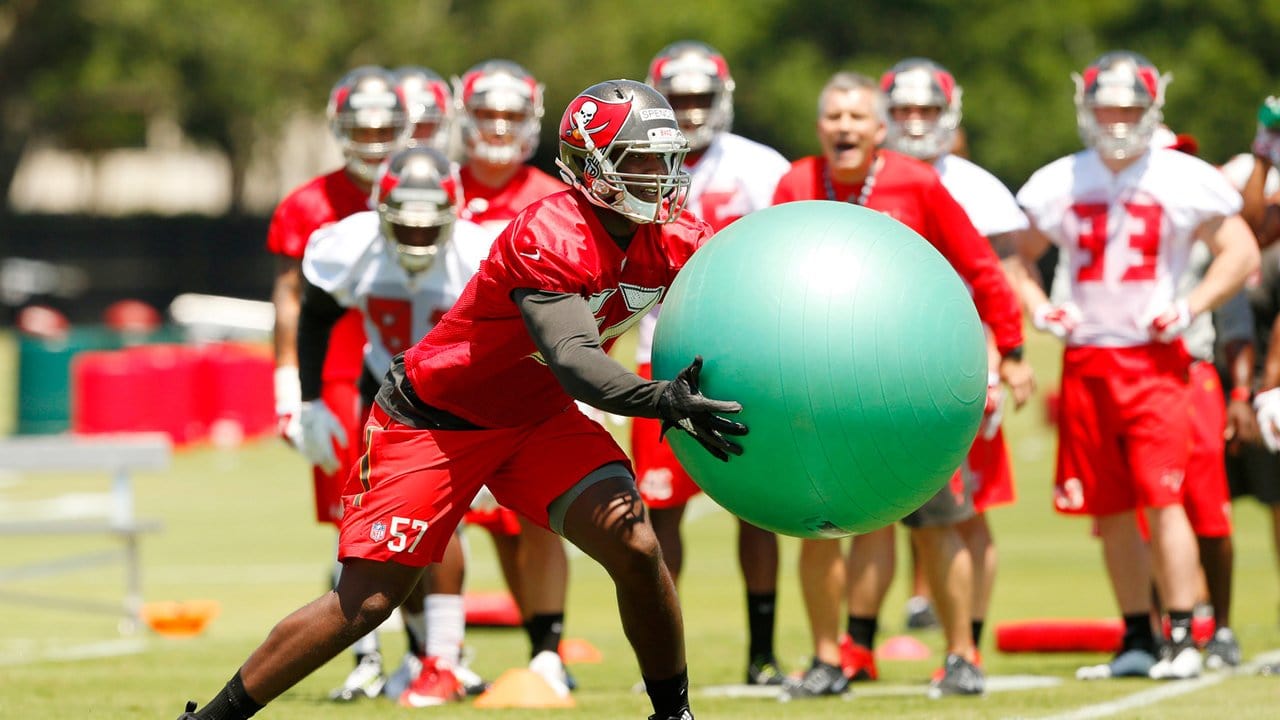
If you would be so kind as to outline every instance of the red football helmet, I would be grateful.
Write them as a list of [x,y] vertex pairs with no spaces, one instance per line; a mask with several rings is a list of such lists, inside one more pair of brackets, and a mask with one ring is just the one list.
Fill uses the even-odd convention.
[[448,146],[452,103],[450,88],[443,78],[430,69],[419,66],[403,66],[394,71],[398,87],[406,102],[409,122],[413,126],[405,146],[412,147],[423,145],[445,152]]
[[454,198],[449,190],[450,163],[443,153],[434,148],[420,146],[397,151],[381,166],[374,190],[373,202],[379,215],[383,237],[395,250],[395,256],[400,265],[411,273],[421,272],[429,268],[441,250],[451,239],[456,217]]
[[454,78],[454,93],[460,112],[459,117],[467,156],[496,164],[524,162],[532,156],[538,144],[543,108],[543,85],[518,64],[507,60],[489,60],[473,67],[460,78]]
[[380,163],[392,152],[404,144],[411,129],[404,100],[397,88],[395,77],[386,69],[376,66],[361,66],[351,71],[336,84],[330,94],[327,110],[330,129],[342,150],[348,171],[360,179],[371,182]]
[[733,93],[735,85],[723,56],[708,45],[695,41],[680,41],[663,48],[651,61],[646,82],[665,96],[673,108],[680,128],[688,140],[691,150],[700,150],[708,146],[716,136],[731,129],[733,118]]
[[564,180],[584,194],[589,201],[640,223],[666,223],[677,219],[686,201],[690,178],[682,167],[688,144],[665,97],[648,85],[630,80],[619,79],[596,84],[580,93],[566,108],[559,127],[560,154],[557,162]]
[[931,60],[923,58],[908,58],[896,64],[881,77],[881,87],[886,97],[889,114],[885,144],[889,148],[923,160],[931,160],[951,151],[955,143],[956,131],[960,123],[962,88],[958,86],[950,72]]
[[[1079,134],[1085,145],[1112,159],[1123,159],[1140,154],[1150,146],[1152,135],[1161,122],[1165,91],[1171,76],[1160,74],[1154,65],[1142,55],[1128,51],[1114,51],[1105,54],[1089,65],[1082,74],[1072,74],[1076,87],[1075,101]],[[1139,108],[1143,111],[1136,122],[1099,122],[1096,113],[1099,108]]]

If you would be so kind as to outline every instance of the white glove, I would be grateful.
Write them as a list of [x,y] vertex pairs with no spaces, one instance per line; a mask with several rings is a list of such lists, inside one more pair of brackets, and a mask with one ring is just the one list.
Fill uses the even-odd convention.
[[1280,131],[1269,130],[1259,122],[1251,148],[1252,154],[1258,157],[1267,159],[1273,166],[1280,167]]
[[479,512],[492,512],[501,506],[487,486],[482,486],[470,504],[470,509]]
[[1041,331],[1051,333],[1060,340],[1067,341],[1082,320],[1082,313],[1074,303],[1068,302],[1056,307],[1049,303],[1042,304],[1034,310],[1032,318],[1034,327]]
[[998,372],[989,372],[988,381],[987,395],[982,422],[979,429],[980,436],[985,440],[992,440],[1001,426],[1004,397],[1004,393]]
[[278,432],[284,439],[296,448],[300,446],[302,432],[300,422],[301,393],[298,368],[294,366],[279,366],[274,371],[274,386],[275,406]]
[[325,473],[332,473],[338,470],[340,466],[334,447],[334,443],[343,448],[347,446],[348,440],[346,432],[339,421],[321,399],[301,402],[299,422],[301,428],[300,441],[297,446],[302,455],[313,465],[319,466]]
[[1280,388],[1272,388],[1256,395],[1253,402],[1259,428],[1265,445],[1270,452],[1275,453],[1280,452]]
[[1162,343],[1169,343],[1178,338],[1189,326],[1193,319],[1186,300],[1182,299],[1175,302],[1158,313],[1148,316],[1142,321],[1142,325],[1148,329],[1153,339]]

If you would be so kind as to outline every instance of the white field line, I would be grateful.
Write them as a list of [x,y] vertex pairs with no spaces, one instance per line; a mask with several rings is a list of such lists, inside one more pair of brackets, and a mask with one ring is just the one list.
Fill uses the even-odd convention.
[[1089,720],[1111,716],[1138,708],[1155,704],[1171,698],[1199,691],[1217,684],[1234,675],[1245,675],[1252,674],[1262,665],[1280,661],[1280,650],[1273,650],[1258,655],[1250,662],[1233,671],[1207,674],[1194,680],[1184,681],[1171,681],[1154,688],[1137,692],[1111,701],[1084,706],[1062,713],[1045,716],[1039,716],[1036,720]]
[[10,666],[32,664],[43,662],[61,662],[96,659],[141,653],[147,648],[146,640],[138,638],[123,638],[115,640],[65,647],[38,647],[33,644],[24,644],[26,647],[12,647],[0,649],[0,666]]

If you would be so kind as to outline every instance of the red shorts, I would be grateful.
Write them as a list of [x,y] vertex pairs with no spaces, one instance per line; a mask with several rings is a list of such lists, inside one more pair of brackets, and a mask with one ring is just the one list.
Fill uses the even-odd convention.
[[[682,467],[668,443],[660,439],[661,420],[647,418],[633,418],[631,428],[632,455],[637,477],[637,485],[645,504],[654,509],[663,509],[683,506],[701,490]],[[637,365],[637,374],[647,379],[652,378],[652,369],[649,363]]]
[[981,513],[990,508],[1015,502],[1016,496],[1007,447],[1001,426],[990,440],[985,439],[979,434],[970,450],[965,461],[972,478],[974,487],[973,500],[975,513]]
[[1060,513],[1102,516],[1144,507],[1161,507],[1181,502],[1191,443],[1190,413],[1188,409],[1187,357],[1180,343],[1150,345],[1131,348],[1068,348],[1064,354],[1058,453],[1054,505]]
[[626,456],[605,429],[572,407],[541,422],[514,428],[455,431],[415,430],[390,418],[375,406],[365,427],[367,450],[353,476],[357,492],[343,496],[344,510],[339,541],[339,560],[354,557],[421,567],[440,560],[450,537],[482,485],[487,485],[498,502],[542,526],[548,527],[548,505],[592,472],[610,463],[628,464]]
[[342,513],[342,498],[345,484],[362,453],[360,438],[364,416],[360,396],[355,381],[336,380],[323,382],[321,393],[322,400],[342,425],[348,440],[346,448],[334,446],[340,466],[333,474],[326,474],[318,467],[312,467],[315,510],[317,522],[339,524]]
[[1218,375],[1214,365],[1208,362],[1197,362],[1192,364],[1190,371],[1190,399],[1192,446],[1184,489],[1183,503],[1195,534],[1199,537],[1225,537],[1231,535],[1230,498],[1225,467],[1225,443],[1226,409]]

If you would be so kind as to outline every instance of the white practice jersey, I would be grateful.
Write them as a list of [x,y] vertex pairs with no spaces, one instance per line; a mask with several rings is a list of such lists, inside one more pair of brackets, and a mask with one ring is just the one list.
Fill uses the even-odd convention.
[[420,340],[458,300],[465,286],[487,256],[493,239],[492,235],[470,221],[456,219],[451,239],[427,270],[411,274],[398,263],[394,246],[382,237],[378,213],[371,211],[356,214],[316,232],[310,237],[302,263],[302,269],[308,281],[333,297],[340,306],[357,308],[361,311],[367,342],[364,351],[365,365],[375,378],[382,378],[390,367],[392,357]]
[[967,159],[950,154],[946,154],[935,161],[934,166],[941,178],[944,186],[964,210],[980,234],[988,238],[999,235],[1023,230],[1028,227],[1028,222],[1012,193],[991,173]]
[[[685,211],[693,213],[708,223],[717,232],[744,215],[771,205],[774,191],[779,180],[790,168],[790,163],[778,152],[767,146],[731,133],[721,133],[714,138],[696,164],[685,168],[692,177]],[[653,336],[660,307],[656,308],[640,320],[638,327],[637,363],[650,363]]]
[[1032,221],[1062,252],[1063,300],[1071,300],[1081,309],[1083,319],[1069,341],[1073,345],[1127,348],[1151,342],[1147,320],[1170,305],[1175,300],[1176,282],[1186,272],[1195,231],[1206,221],[1235,214],[1242,208],[1240,195],[1217,169],[1183,152],[1153,149],[1116,175],[1111,173],[1094,150],[1085,150],[1060,159],[1036,171],[1016,196]]

